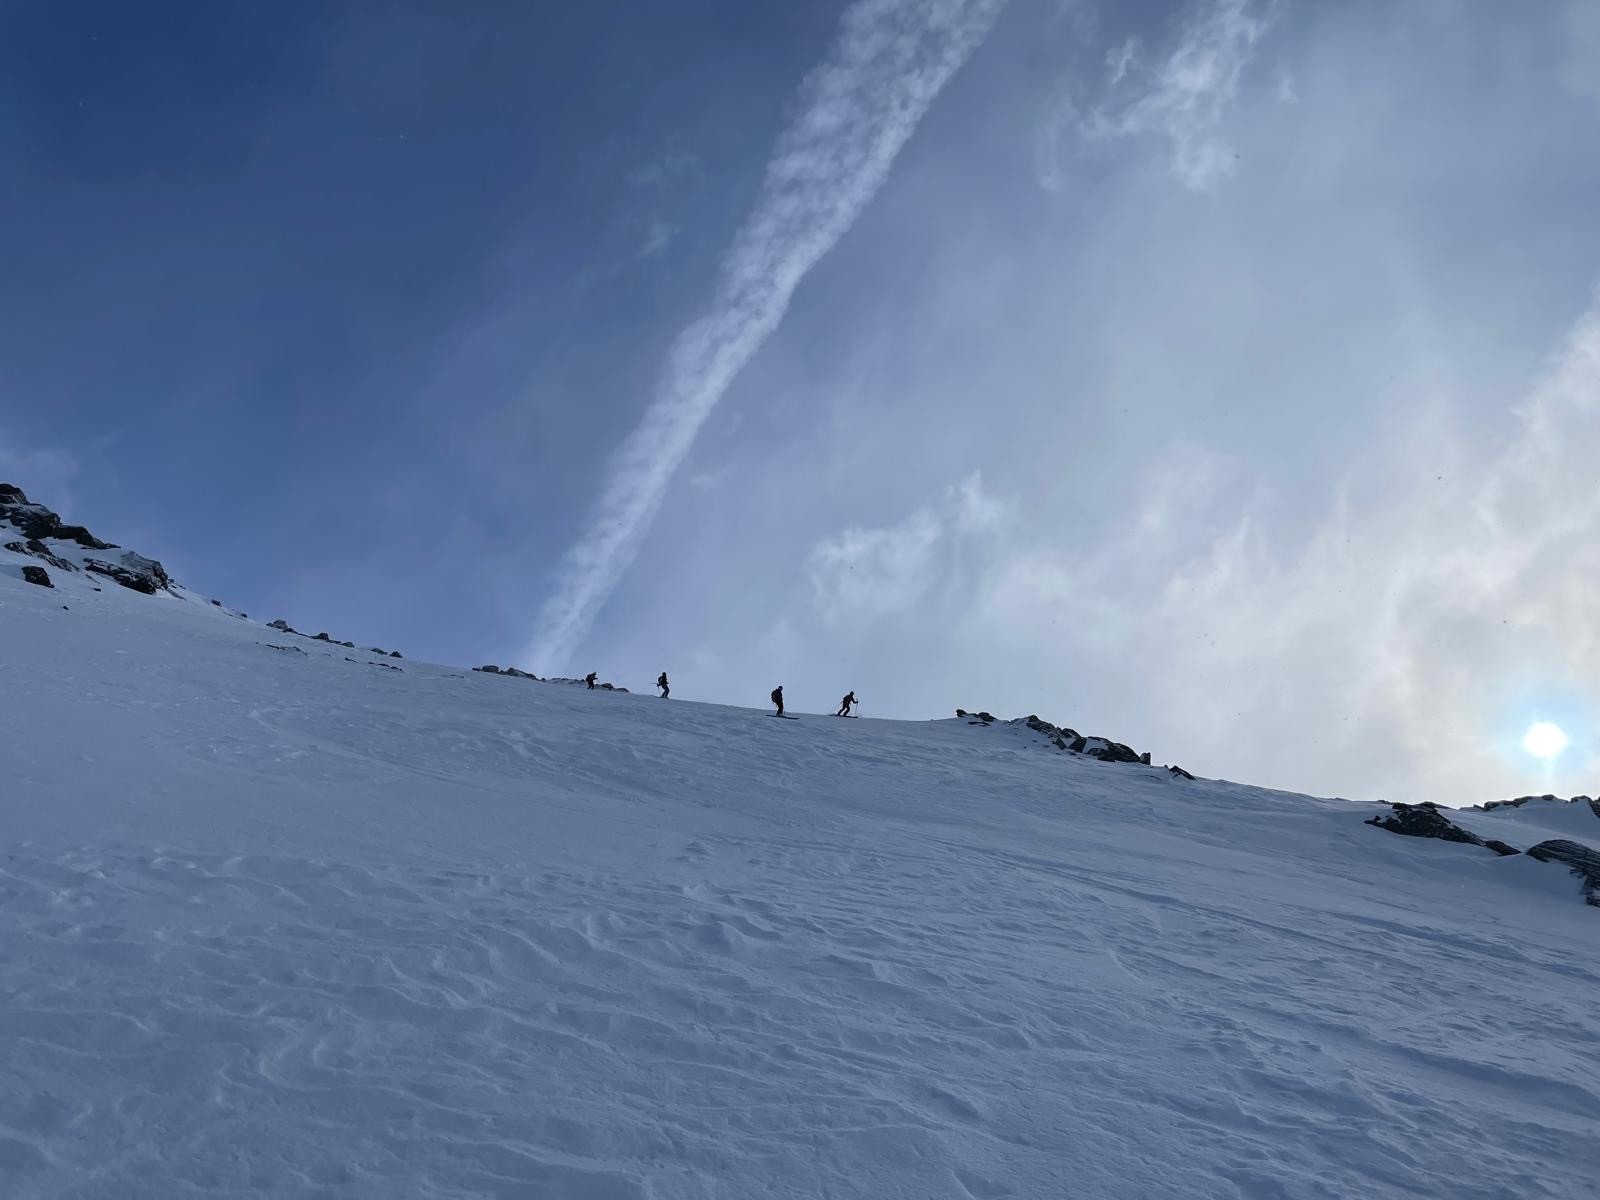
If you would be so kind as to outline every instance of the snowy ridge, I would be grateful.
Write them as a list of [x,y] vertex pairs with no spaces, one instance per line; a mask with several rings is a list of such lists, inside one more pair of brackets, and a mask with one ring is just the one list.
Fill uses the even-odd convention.
[[[767,718],[758,711],[564,687],[530,687],[273,630],[165,591],[145,596],[73,570],[45,590],[20,578],[32,555],[0,558],[0,746],[0,946],[0,1194],[18,1198],[183,1196],[516,1197],[628,1200],[822,1196],[954,1200],[1049,1197],[1576,1197],[1590,1194],[1600,1163],[1596,918],[1564,867],[1445,841],[1392,836],[1362,823],[1389,806],[1312,799],[1064,752],[1028,724]],[[1451,816],[1485,836],[1580,837],[1587,808],[1527,805]]]

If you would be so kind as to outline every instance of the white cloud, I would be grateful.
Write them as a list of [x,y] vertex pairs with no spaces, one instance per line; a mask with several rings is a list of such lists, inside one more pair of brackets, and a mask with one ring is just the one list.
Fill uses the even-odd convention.
[[638,552],[672,479],[705,422],[732,382],[781,321],[796,287],[855,221],[883,183],[898,153],[945,84],[988,33],[1006,0],[859,0],[843,15],[842,28],[827,60],[805,79],[791,119],[768,164],[761,197],[722,261],[718,290],[709,311],[677,336],[656,394],[641,422],[617,451],[585,531],[563,559],[555,589],[541,610],[529,657],[544,669],[560,669],[586,633],[596,613]]
[[1234,769],[1259,782],[1283,786],[1331,786],[1353,793],[1467,804],[1528,789],[1531,766],[1516,744],[1532,720],[1555,718],[1577,737],[1538,790],[1591,791],[1600,748],[1592,681],[1600,677],[1600,625],[1594,618],[1600,568],[1600,304],[1599,300],[1573,327],[1545,374],[1507,414],[1515,427],[1486,453],[1466,447],[1446,410],[1391,428],[1390,460],[1365,465],[1364,484],[1339,487],[1318,527],[1288,556],[1262,532],[1274,498],[1258,495],[1241,508],[1216,488],[1226,464],[1204,457],[1183,473],[1170,466],[1194,456],[1175,450],[1150,476],[1136,534],[1089,555],[1049,545],[1018,546],[989,570],[968,617],[971,637],[1038,639],[1038,613],[1049,611],[1063,633],[1056,652],[1098,679],[1162,680],[1123,707],[1152,730],[1200,755],[1197,769]]
[[[1153,61],[1134,39],[1114,49],[1107,57],[1107,78],[1101,100],[1086,108],[1066,98],[1057,104],[1041,126],[1038,168],[1041,185],[1059,191],[1069,180],[1063,157],[1065,142],[1105,143],[1133,137],[1153,137],[1167,143],[1172,174],[1188,189],[1207,189],[1234,171],[1234,153],[1224,134],[1224,121],[1238,94],[1242,75],[1269,23],[1254,0],[1213,0],[1194,12],[1183,26],[1175,47]],[[1286,98],[1280,78],[1279,99]]]
[[646,230],[644,240],[637,253],[637,257],[643,261],[658,258],[665,253],[678,232],[676,227],[670,223],[662,220],[652,220]]
[[816,606],[825,622],[856,621],[903,613],[923,601],[937,584],[955,588],[960,582],[959,555],[963,539],[1004,533],[1012,506],[985,493],[977,472],[946,492],[940,503],[923,506],[897,525],[877,528],[852,527],[819,542],[808,556],[806,568]]

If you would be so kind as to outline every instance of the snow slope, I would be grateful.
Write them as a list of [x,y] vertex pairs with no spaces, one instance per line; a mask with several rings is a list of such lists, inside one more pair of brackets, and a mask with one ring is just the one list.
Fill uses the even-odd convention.
[[1365,827],[1376,806],[1323,801],[1063,755],[1039,741],[963,722],[774,721],[762,712],[595,692],[385,658],[278,633],[195,601],[58,578],[54,591],[27,585],[0,551],[0,1194],[8,1198],[229,1196],[642,1198],[1351,1197],[1586,1197],[1600,1171],[1600,918],[1562,867]]

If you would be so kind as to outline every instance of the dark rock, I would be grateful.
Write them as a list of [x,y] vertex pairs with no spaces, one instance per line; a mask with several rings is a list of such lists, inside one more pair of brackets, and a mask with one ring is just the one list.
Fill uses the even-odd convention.
[[1541,842],[1527,851],[1529,856],[1540,861],[1563,863],[1582,879],[1587,903],[1600,907],[1600,853],[1580,843],[1559,839]]
[[1504,801],[1490,801],[1482,806],[1483,811],[1492,811],[1497,808],[1506,807],[1518,808],[1536,800],[1554,802],[1559,802],[1559,798],[1552,794],[1546,794],[1541,796],[1527,795]]
[[325,630],[315,635],[314,640],[329,642],[332,640],[330,636]]
[[209,602],[214,606],[221,607],[221,600],[213,599]]
[[1151,756],[1151,752],[1145,752],[1140,755],[1140,761],[1142,764],[1147,766],[1152,765]]
[[84,569],[110,578],[124,587],[150,595],[170,587],[171,581],[160,563],[132,552],[124,552],[119,564],[111,564],[100,560],[90,559],[85,561]]
[[20,487],[7,483],[0,483],[0,504],[28,504],[28,499]]
[[0,505],[0,518],[7,520],[21,531],[26,538],[41,539],[55,537],[60,527],[60,519],[56,514],[40,505],[23,503],[12,505]]
[[347,648],[354,648],[354,643],[350,641],[343,641],[339,643],[339,644]]
[[990,724],[994,722],[996,718],[991,714],[985,711],[981,711],[976,714],[979,720],[985,724]]
[[400,659],[404,656],[398,651],[389,651],[389,657]]
[[270,643],[265,643],[264,645],[271,649],[304,655],[305,651],[299,647],[287,645],[282,645]]
[[48,588],[53,588],[53,583],[44,567],[29,565],[22,568],[22,578],[29,583]]
[[268,627],[273,628],[285,633],[294,634],[299,634],[286,620],[280,618],[268,623]]
[[1193,781],[1196,777],[1181,767],[1176,765],[1168,765],[1167,769],[1172,776],[1181,778]]
[[957,718],[965,718],[968,714],[964,709],[958,708],[955,711]]
[[1102,738],[1093,738],[1081,752],[1089,756],[1106,762],[1141,763],[1141,756],[1125,744],[1113,742]]
[[40,559],[62,571],[73,572],[77,570],[74,564],[56,555],[41,541],[35,538],[30,538],[25,542],[10,542],[3,547],[10,552],[27,555]]
[[119,548],[112,544],[103,542],[96,538],[84,527],[80,525],[58,525],[53,536],[60,540],[70,540],[87,549],[104,550]]
[[499,666],[492,664],[485,664],[474,669],[480,672],[494,674],[501,674]]
[[1396,802],[1391,805],[1392,813],[1371,818],[1366,823],[1401,835],[1431,838],[1480,846],[1487,845],[1482,839],[1457,825],[1442,814],[1433,802],[1423,802],[1415,805]]
[[1521,853],[1517,849],[1502,841],[1497,839],[1488,839],[1483,844],[1488,848],[1503,856],[1509,856]]

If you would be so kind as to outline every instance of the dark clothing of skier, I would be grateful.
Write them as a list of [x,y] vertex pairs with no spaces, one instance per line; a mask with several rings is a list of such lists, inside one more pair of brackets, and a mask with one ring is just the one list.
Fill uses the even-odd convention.
[[663,671],[659,676],[656,685],[661,691],[661,698],[670,698],[670,689],[667,674]]
[[777,711],[776,715],[780,716],[784,716],[784,708],[783,689],[781,685],[773,690],[770,697],[772,701],[776,706]]
[[585,681],[589,690],[594,690],[596,686],[597,673],[591,672],[585,676]]
[[850,715],[850,707],[858,703],[852,690],[846,694],[836,715],[842,717]]

